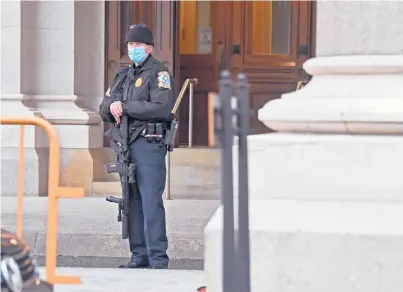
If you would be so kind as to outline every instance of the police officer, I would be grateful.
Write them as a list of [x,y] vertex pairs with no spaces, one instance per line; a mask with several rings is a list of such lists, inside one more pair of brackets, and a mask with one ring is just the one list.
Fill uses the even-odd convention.
[[154,43],[152,33],[146,25],[142,24],[131,25],[126,35],[126,41],[129,57],[133,63],[131,66],[122,68],[116,75],[99,108],[100,115],[105,122],[112,122],[115,126],[111,130],[112,146],[121,135],[119,130],[122,115],[127,114],[129,119],[131,159],[136,165],[137,191],[130,190],[129,219],[129,238],[131,258],[127,265],[119,266],[123,268],[142,268],[149,267],[157,269],[167,268],[169,259],[167,255],[168,240],[166,234],[166,222],[162,196],[165,186],[166,171],[165,160],[167,150],[161,137],[164,132],[164,126],[169,120],[170,113],[174,104],[174,81],[167,68],[151,55]]

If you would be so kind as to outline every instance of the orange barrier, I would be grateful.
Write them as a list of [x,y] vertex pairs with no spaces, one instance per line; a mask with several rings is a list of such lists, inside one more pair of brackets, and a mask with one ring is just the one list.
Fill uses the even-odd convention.
[[49,163],[48,186],[48,214],[47,223],[46,246],[46,265],[45,269],[46,273],[46,281],[55,284],[81,284],[81,277],[73,276],[60,276],[56,275],[57,245],[58,209],[58,198],[62,197],[67,198],[79,198],[84,197],[84,192],[83,188],[60,187],[59,184],[60,158],[60,148],[59,139],[55,130],[51,123],[44,119],[37,117],[1,117],[0,124],[11,125],[20,125],[20,140],[19,157],[17,207],[17,235],[21,238],[22,234],[23,212],[23,195],[24,173],[24,125],[32,125],[41,127],[47,134],[49,138]]

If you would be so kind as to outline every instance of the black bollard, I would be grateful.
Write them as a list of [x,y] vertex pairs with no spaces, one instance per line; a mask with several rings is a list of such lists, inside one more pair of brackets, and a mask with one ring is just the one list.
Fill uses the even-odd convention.
[[222,150],[221,157],[221,200],[223,207],[223,280],[223,292],[234,292],[236,287],[234,284],[235,275],[234,232],[234,218],[233,195],[233,170],[232,149],[234,136],[234,132],[232,122],[232,110],[231,106],[232,90],[232,81],[230,71],[222,71],[219,87],[219,100],[215,102],[215,126],[216,134]]
[[[249,101],[248,86],[246,78],[243,74],[238,75],[237,94],[237,108],[233,109],[231,104],[232,96],[232,78],[229,71],[222,71],[219,86],[219,94],[214,101],[215,141],[220,144],[221,152],[221,200],[223,208],[223,283],[223,292],[250,292],[250,255],[249,232],[249,213],[248,190],[248,153],[247,137],[250,131],[250,119],[251,113],[249,105]],[[234,135],[239,135],[238,166],[238,196],[239,200],[238,211],[238,232],[236,238],[234,230],[234,210],[233,187],[233,153]]]
[[250,292],[250,257],[249,234],[249,202],[248,187],[248,152],[247,137],[250,131],[250,114],[248,88],[247,80],[244,74],[238,74],[237,95],[237,118],[238,126],[237,133],[239,138],[238,141],[238,218],[237,255],[237,273],[236,278],[239,292]]

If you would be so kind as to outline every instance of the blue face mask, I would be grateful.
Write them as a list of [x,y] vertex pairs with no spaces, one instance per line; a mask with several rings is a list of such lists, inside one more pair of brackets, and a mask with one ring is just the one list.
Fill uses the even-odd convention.
[[134,48],[129,48],[128,51],[128,55],[132,62],[139,64],[146,59],[147,55],[147,54],[144,47],[138,47]]

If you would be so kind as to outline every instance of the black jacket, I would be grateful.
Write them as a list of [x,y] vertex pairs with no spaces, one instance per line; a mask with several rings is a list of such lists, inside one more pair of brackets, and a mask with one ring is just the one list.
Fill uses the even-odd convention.
[[[99,114],[104,122],[115,123],[114,119],[110,112],[110,105],[117,100],[122,101],[124,112],[130,116],[132,121],[168,121],[175,99],[175,83],[173,78],[166,67],[160,62],[156,60],[153,56],[149,55],[142,65],[137,66],[133,65],[128,67],[123,67],[116,75],[102,102],[99,107]],[[126,91],[127,101],[123,100],[125,89]]]

